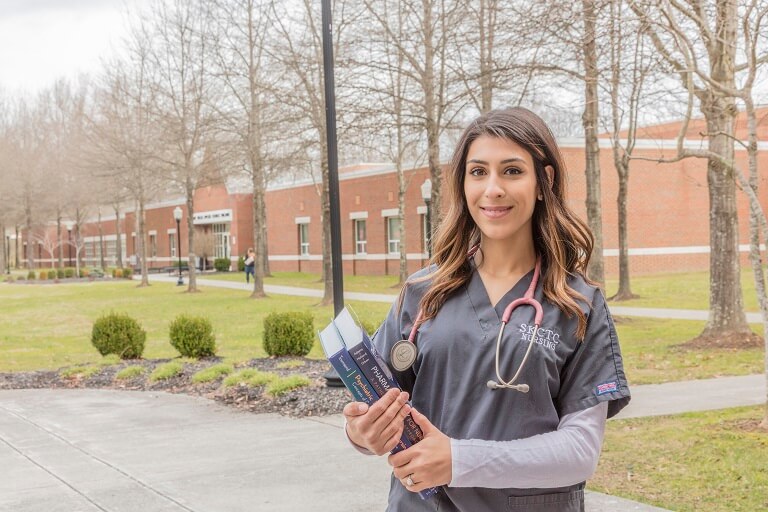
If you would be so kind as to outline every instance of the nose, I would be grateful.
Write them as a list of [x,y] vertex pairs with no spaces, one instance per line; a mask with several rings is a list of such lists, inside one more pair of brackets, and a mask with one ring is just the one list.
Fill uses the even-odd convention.
[[503,187],[501,187],[497,177],[493,174],[488,176],[488,180],[486,184],[485,193],[485,197],[490,198],[496,198],[503,197],[505,194]]

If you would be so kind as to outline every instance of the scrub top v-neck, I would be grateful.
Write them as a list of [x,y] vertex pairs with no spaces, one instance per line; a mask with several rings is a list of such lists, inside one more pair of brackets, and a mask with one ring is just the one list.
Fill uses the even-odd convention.
[[[495,378],[495,359],[496,339],[504,310],[513,300],[523,296],[533,277],[533,270],[524,276],[493,306],[479,274],[471,262],[472,272],[470,280],[447,299],[436,316],[420,325],[416,340],[420,352],[412,369],[395,375],[403,388],[411,392],[413,406],[427,416],[434,425],[450,438],[507,441],[554,431],[563,415],[585,409],[603,401],[609,401],[609,417],[618,412],[630,399],[614,327],[601,292],[577,277],[568,283],[592,303],[579,305],[589,318],[584,343],[575,339],[577,319],[568,317],[543,298],[541,279],[533,295],[544,308],[544,317],[531,354],[518,380],[531,386],[528,394],[512,390],[489,390],[485,383]],[[448,511],[521,510],[509,507],[519,498],[532,510],[568,511],[570,506],[557,501],[557,508],[546,508],[540,505],[563,497],[568,502],[577,503],[584,483],[565,488],[536,489],[442,488],[437,498],[422,500],[393,477],[388,509],[392,511],[433,510]],[[419,310],[419,302],[429,286],[429,281],[417,281],[431,269],[425,269],[412,276],[404,293],[401,308],[396,303],[373,339],[377,349],[386,359],[394,342],[407,338]],[[500,375],[512,375],[519,366],[533,331],[534,309],[522,306],[515,309],[505,330],[500,349]],[[542,504],[532,503],[540,497]]]

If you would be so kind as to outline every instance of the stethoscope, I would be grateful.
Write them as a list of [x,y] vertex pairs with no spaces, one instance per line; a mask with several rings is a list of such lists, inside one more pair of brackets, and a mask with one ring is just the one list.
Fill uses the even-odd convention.
[[[501,389],[513,389],[526,394],[529,390],[529,386],[523,383],[515,384],[525,366],[537,337],[537,333],[543,318],[543,310],[541,304],[534,297],[534,292],[539,280],[541,261],[537,259],[532,280],[524,296],[515,300],[506,307],[503,314],[500,328],[496,343],[495,366],[497,381],[489,380],[486,385],[490,390]],[[522,361],[514,375],[509,381],[505,381],[501,376],[499,367],[501,340],[506,326],[514,310],[521,305],[528,305],[533,307],[535,311],[534,324],[534,330]],[[400,340],[392,347],[390,361],[395,369],[402,372],[410,368],[414,363],[417,356],[416,337],[424,313],[420,310],[407,340]],[[467,256],[472,257],[479,247],[475,245]]]

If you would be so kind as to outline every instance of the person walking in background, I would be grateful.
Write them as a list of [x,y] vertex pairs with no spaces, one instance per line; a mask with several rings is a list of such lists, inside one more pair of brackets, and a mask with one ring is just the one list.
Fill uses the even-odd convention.
[[250,276],[254,276],[255,280],[255,252],[253,248],[248,248],[246,255],[245,262],[244,260],[245,266],[246,283],[250,283]]
[[[607,419],[620,411],[630,399],[616,332],[601,290],[585,276],[594,241],[588,226],[569,209],[564,161],[548,126],[530,110],[515,108],[488,112],[471,123],[460,140],[445,177],[447,211],[435,237],[431,265],[410,278],[372,342],[391,366],[403,390],[392,390],[371,406],[353,401],[344,407],[347,437],[362,453],[386,455],[402,437],[404,416],[410,413],[425,435],[419,443],[388,457],[393,470],[387,511],[485,512],[491,511],[584,512],[584,483],[596,469]],[[417,492],[441,485],[436,497],[422,501]]]

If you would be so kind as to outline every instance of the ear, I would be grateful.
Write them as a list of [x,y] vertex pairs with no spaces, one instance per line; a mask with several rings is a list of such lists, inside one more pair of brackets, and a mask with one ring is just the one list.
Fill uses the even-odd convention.
[[[547,177],[548,186],[551,190],[553,184],[554,176],[554,169],[550,164],[545,167],[545,173]],[[540,189],[537,198],[539,201],[543,200],[543,194]]]

